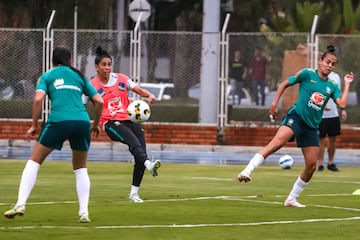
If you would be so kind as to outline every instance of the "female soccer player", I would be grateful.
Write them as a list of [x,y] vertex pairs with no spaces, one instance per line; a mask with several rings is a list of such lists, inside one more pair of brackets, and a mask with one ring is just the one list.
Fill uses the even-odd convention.
[[159,160],[152,162],[147,158],[146,145],[143,127],[141,124],[131,122],[127,113],[127,108],[130,102],[127,91],[128,89],[143,97],[147,98],[149,103],[154,103],[156,100],[155,96],[145,89],[141,88],[127,76],[123,74],[111,72],[112,68],[112,59],[110,55],[99,46],[96,50],[95,66],[98,75],[90,81],[104,100],[104,109],[103,109],[100,121],[110,139],[114,141],[118,141],[128,145],[129,149],[135,160],[131,190],[130,189],[129,199],[134,202],[141,203],[144,201],[139,197],[138,192],[144,173],[145,168],[149,170],[154,177],[158,175],[158,169],[161,164]]
[[[34,139],[37,132],[39,114],[41,110],[42,103],[46,94],[48,95],[51,102],[51,111],[49,115],[48,120],[43,127],[41,132],[34,147],[30,158],[27,162],[22,174],[18,194],[18,200],[14,207],[4,213],[4,217],[13,218],[17,215],[22,216],[25,212],[25,205],[30,194],[36,182],[38,172],[41,165],[49,154],[55,149],[60,150],[65,140],[69,141],[72,152],[72,164],[76,179],[76,187],[79,203],[79,210],[80,222],[85,223],[90,222],[88,208],[90,189],[90,181],[87,170],[87,160],[91,131],[96,137],[99,133],[100,129],[99,124],[100,116],[103,106],[103,100],[87,78],[78,70],[71,66],[71,53],[66,47],[56,47],[53,51],[53,68],[42,75],[39,80],[36,87],[36,92],[33,103],[32,114],[32,124],[30,128],[26,133],[28,140]],[[90,128],[90,119],[82,101],[82,94],[87,95],[95,104],[95,115],[92,128]]]
[[301,148],[304,156],[305,164],[305,168],[295,182],[291,191],[284,203],[284,206],[303,207],[306,206],[297,202],[297,198],[307,185],[316,169],[317,160],[319,152],[319,141],[318,128],[321,121],[324,108],[331,97],[340,108],[346,108],[350,84],[354,78],[352,73],[348,74],[344,77],[344,90],[342,96],[336,83],[328,79],[328,76],[335,67],[337,60],[334,46],[328,46],[327,51],[323,53],[319,61],[317,70],[305,68],[293,76],[284,81],[280,84],[270,108],[270,115],[275,117],[278,112],[277,106],[280,98],[286,88],[297,83],[299,84],[299,96],[297,101],[294,106],[289,109],[286,116],[282,121],[281,125],[273,139],[252,158],[244,170],[240,172],[237,177],[238,181],[249,182],[251,173],[271,154],[275,152],[285,145],[289,141],[296,140],[297,146]]

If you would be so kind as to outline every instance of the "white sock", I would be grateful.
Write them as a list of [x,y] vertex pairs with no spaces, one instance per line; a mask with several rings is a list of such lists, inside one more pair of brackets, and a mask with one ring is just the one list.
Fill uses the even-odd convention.
[[304,182],[299,176],[295,182],[291,191],[288,197],[287,198],[288,201],[296,201],[297,197],[299,196],[306,186],[307,186],[308,182]]
[[151,166],[152,162],[151,161],[147,159],[146,161],[145,159],[144,166],[149,170],[151,170]]
[[78,197],[79,205],[79,215],[84,214],[88,214],[88,208],[90,193],[90,179],[87,170],[87,168],[81,168],[74,171],[76,179],[76,189]]
[[132,185],[131,187],[130,196],[134,195],[138,195],[138,193],[139,187],[137,186]]
[[249,176],[252,172],[253,171],[264,162],[264,158],[261,154],[257,153],[256,153],[242,172]]
[[17,206],[25,205],[30,194],[36,182],[37,177],[39,169],[40,169],[40,164],[39,164],[34,161],[29,159],[26,164],[23,170],[19,186],[18,195],[18,199],[16,205]]

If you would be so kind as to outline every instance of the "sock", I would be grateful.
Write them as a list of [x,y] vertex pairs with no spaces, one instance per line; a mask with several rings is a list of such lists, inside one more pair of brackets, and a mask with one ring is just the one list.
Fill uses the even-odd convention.
[[150,170],[152,162],[151,161],[147,159],[146,161],[145,159],[144,166],[149,170]]
[[86,168],[75,169],[74,171],[76,179],[76,189],[78,197],[79,205],[79,215],[84,214],[88,214],[88,208],[90,193],[90,179]]
[[134,195],[138,195],[138,193],[139,187],[137,186],[132,185],[131,187],[130,196]]
[[291,191],[288,197],[287,198],[288,201],[296,201],[296,199],[301,193],[307,185],[308,183],[309,182],[304,182],[299,176],[295,182]]
[[18,194],[18,198],[17,202],[15,206],[18,206],[25,205],[30,194],[36,182],[38,172],[40,168],[40,164],[39,164],[34,161],[29,159],[26,164],[23,170],[19,186]]
[[256,153],[252,159],[250,161],[246,167],[242,172],[249,176],[252,172],[253,171],[259,166],[263,163],[264,159],[264,158],[261,154],[257,153]]

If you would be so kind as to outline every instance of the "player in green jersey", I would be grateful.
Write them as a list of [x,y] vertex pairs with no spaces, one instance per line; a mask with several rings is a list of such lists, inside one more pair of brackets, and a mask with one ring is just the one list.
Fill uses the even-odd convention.
[[273,139],[253,157],[243,171],[238,174],[237,180],[247,182],[251,180],[250,175],[269,155],[275,152],[285,145],[289,141],[296,140],[297,146],[301,148],[305,162],[305,168],[295,182],[291,191],[284,203],[284,206],[301,207],[305,207],[305,205],[298,203],[297,198],[307,185],[316,169],[317,160],[319,152],[319,139],[318,128],[321,121],[323,112],[327,102],[331,97],[339,108],[346,108],[350,84],[354,78],[352,73],[348,74],[344,77],[344,88],[342,96],[336,83],[329,79],[328,75],[334,70],[337,60],[334,46],[328,46],[327,51],[322,54],[318,62],[318,70],[305,68],[295,75],[288,78],[280,84],[270,108],[270,116],[274,119],[278,112],[277,106],[280,98],[286,88],[295,84],[299,84],[299,94],[296,103],[289,109]]
[[[27,162],[22,174],[18,192],[18,199],[15,205],[9,210],[4,213],[5,218],[13,218],[18,215],[20,216],[24,215],[26,202],[36,182],[38,172],[41,165],[49,154],[55,149],[61,150],[64,141],[68,140],[72,151],[72,163],[76,181],[76,189],[78,196],[80,222],[85,223],[90,222],[88,210],[89,197],[90,193],[90,181],[87,170],[87,160],[91,131],[96,137],[99,133],[100,129],[99,121],[103,105],[103,100],[87,78],[78,70],[71,66],[71,53],[66,47],[56,47],[53,51],[53,68],[42,75],[37,83],[35,96],[33,101],[32,116],[32,123],[30,128],[26,134],[29,140],[35,139],[37,132],[38,120],[42,104],[47,94],[51,102],[51,110],[47,121],[42,128],[42,130],[35,144],[30,158]],[[81,99],[83,94],[87,95],[95,103],[95,115],[92,128],[90,128],[90,119]]]

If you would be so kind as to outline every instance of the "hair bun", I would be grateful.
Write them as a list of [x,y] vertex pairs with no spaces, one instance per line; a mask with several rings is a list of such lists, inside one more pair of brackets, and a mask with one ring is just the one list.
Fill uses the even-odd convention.
[[330,52],[335,52],[335,47],[333,45],[329,45],[328,47],[327,45],[327,50]]
[[107,53],[100,47],[102,46],[98,46],[96,49],[95,53],[97,54],[95,55],[104,55],[102,54]]

